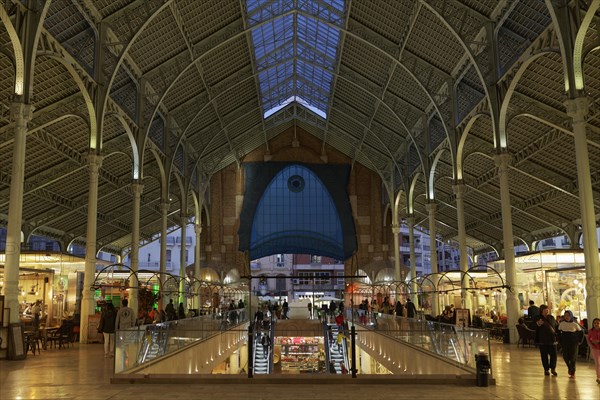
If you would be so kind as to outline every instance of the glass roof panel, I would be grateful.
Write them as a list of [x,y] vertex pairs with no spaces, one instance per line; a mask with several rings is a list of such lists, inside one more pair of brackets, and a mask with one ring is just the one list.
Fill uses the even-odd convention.
[[254,26],[264,21],[271,19],[275,16],[280,16],[294,9],[294,1],[288,1],[258,0],[247,0],[246,3],[248,24]]
[[297,57],[302,60],[312,63],[317,64],[331,71],[335,68],[335,60],[320,52],[316,49],[310,47],[302,42],[296,42]]
[[344,24],[345,11],[345,0],[246,0],[247,22],[251,29],[251,35],[264,115],[265,119],[294,101],[300,104],[326,119],[340,40],[340,28]]

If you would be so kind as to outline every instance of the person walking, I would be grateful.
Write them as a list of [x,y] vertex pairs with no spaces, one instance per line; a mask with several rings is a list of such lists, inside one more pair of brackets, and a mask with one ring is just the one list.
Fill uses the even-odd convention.
[[348,370],[347,370],[343,361],[340,361],[340,366],[341,374],[347,374],[348,372]]
[[98,328],[98,332],[103,334],[104,340],[104,357],[106,358],[114,356],[115,327],[116,325],[116,312],[114,306],[112,302],[108,302],[104,310],[102,311]]
[[123,298],[122,302],[122,306],[117,313],[115,326],[117,330],[129,329],[136,326],[136,318],[134,312],[132,308],[128,307],[128,300]]
[[569,377],[571,378],[575,378],[576,364],[579,344],[583,338],[583,332],[581,326],[575,322],[571,311],[568,310],[564,312],[563,319],[558,326],[558,335],[562,349],[563,359],[567,365]]
[[149,315],[151,322],[151,323],[155,323],[160,322],[160,314],[155,306],[154,306]]
[[184,306],[182,302],[180,302],[178,308],[178,319],[184,319],[186,318]]
[[404,305],[402,304],[400,300],[397,300],[395,307],[395,310],[394,310],[396,317],[404,317]]
[[262,345],[264,358],[267,358],[268,356],[270,345],[270,338],[268,334],[264,334],[261,339],[261,343]]
[[544,369],[544,375],[549,376],[551,370],[552,376],[557,376],[556,367],[557,356],[556,339],[556,334],[557,324],[555,319],[550,314],[548,306],[544,304],[540,306],[540,314],[537,318],[536,323],[536,332],[535,341],[539,348],[543,367]]
[[595,364],[596,376],[597,377],[596,382],[600,385],[600,318],[594,318],[592,324],[592,328],[588,331],[587,339],[589,343],[592,356]]
[[243,300],[241,299],[239,299],[237,307],[238,308],[239,318],[240,321],[245,321],[245,305]]
[[536,306],[534,301],[530,299],[529,304],[527,316],[529,318],[532,320],[536,320],[537,318],[540,314],[540,309]]
[[237,315],[236,310],[237,306],[234,300],[232,299],[230,302],[228,310],[229,310],[228,315],[228,317],[229,323],[233,324],[237,323]]
[[40,316],[42,311],[41,308],[41,302],[40,300],[36,300],[35,304],[32,306],[32,310],[31,311],[33,316],[33,320],[32,323],[35,330],[39,329],[40,321]]
[[261,308],[259,307],[255,313],[254,317],[255,325],[255,330],[259,330],[261,329],[264,317],[264,314]]
[[177,314],[174,307],[173,300],[174,299],[170,299],[170,301],[165,308],[165,311],[167,318],[168,321],[177,319]]
[[329,342],[329,346],[333,345],[334,341],[333,336],[333,331],[331,325],[328,325],[327,328],[328,338]]
[[416,309],[415,305],[412,301],[410,297],[407,298],[406,307],[407,317],[410,318],[415,318],[416,314]]
[[344,340],[346,337],[343,333],[343,331],[338,331],[337,337],[336,340],[338,352],[341,352],[343,349],[343,344]]
[[365,305],[365,300],[359,304],[357,312],[358,314],[359,323],[366,325],[367,321],[366,314],[366,309],[367,305]]
[[337,327],[337,331],[340,332],[344,332],[344,318],[343,313],[339,313],[335,318],[335,322]]
[[287,301],[288,300],[284,300],[283,304],[282,305],[283,315],[283,319],[289,319],[288,313],[289,311],[289,305]]
[[337,372],[335,368],[334,362],[332,361],[330,361],[329,364],[329,373],[332,374],[337,374]]

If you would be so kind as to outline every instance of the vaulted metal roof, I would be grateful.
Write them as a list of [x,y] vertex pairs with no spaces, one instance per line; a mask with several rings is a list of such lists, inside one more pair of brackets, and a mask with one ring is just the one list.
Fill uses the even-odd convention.
[[[419,223],[426,226],[425,196],[433,165],[439,230],[445,240],[457,237],[454,189],[456,153],[462,154],[467,235],[475,251],[485,251],[502,241],[498,170],[493,160],[498,149],[498,115],[504,114],[508,151],[513,155],[510,183],[515,238],[528,242],[568,232],[581,223],[572,122],[565,111],[565,64],[556,23],[566,23],[559,2],[532,0],[403,0],[388,1],[343,0],[56,0],[43,2],[3,1],[2,14],[14,24],[35,33],[35,28],[22,25],[27,3],[42,16],[30,100],[34,110],[27,139],[23,225],[34,233],[83,244],[85,240],[88,186],[87,155],[93,142],[104,156],[100,173],[98,235],[101,249],[118,252],[130,245],[132,211],[130,182],[138,172],[143,179],[141,234],[148,241],[160,231],[161,172],[157,160],[172,166],[169,226],[176,226],[181,200],[177,175],[195,190],[215,172],[236,162],[293,124],[377,173],[396,191],[407,191],[414,180],[414,212]],[[572,21],[583,21],[589,11],[589,28],[582,33],[584,91],[591,104],[586,119],[596,221],[600,212],[600,17],[591,0],[567,2]],[[7,27],[2,23],[0,30],[0,223],[6,225],[12,163],[14,121],[9,117],[15,79],[15,59]],[[138,171],[131,142],[140,145]],[[97,101],[105,89],[109,94],[106,102]],[[468,135],[458,150],[459,139],[468,129]],[[90,119],[90,108],[99,114]],[[97,141],[90,133],[97,127]]]

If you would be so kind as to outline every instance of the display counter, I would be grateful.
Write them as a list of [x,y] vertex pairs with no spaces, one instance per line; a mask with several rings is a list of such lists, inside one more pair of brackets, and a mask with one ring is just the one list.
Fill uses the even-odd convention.
[[279,358],[281,365],[281,372],[289,374],[302,373],[308,373],[319,372],[323,367],[321,360],[324,353],[323,339],[318,337],[277,337],[275,340],[275,351],[280,355]]

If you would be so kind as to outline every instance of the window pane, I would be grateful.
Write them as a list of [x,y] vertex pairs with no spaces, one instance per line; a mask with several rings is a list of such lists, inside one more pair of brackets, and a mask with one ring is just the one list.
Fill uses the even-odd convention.
[[264,118],[267,118],[292,102],[302,105],[321,117],[326,118],[331,90],[340,42],[340,28],[344,22],[346,10],[344,0],[310,0],[304,1],[270,0],[246,0],[247,23],[251,28],[251,37],[254,50],[255,66],[258,72]]

